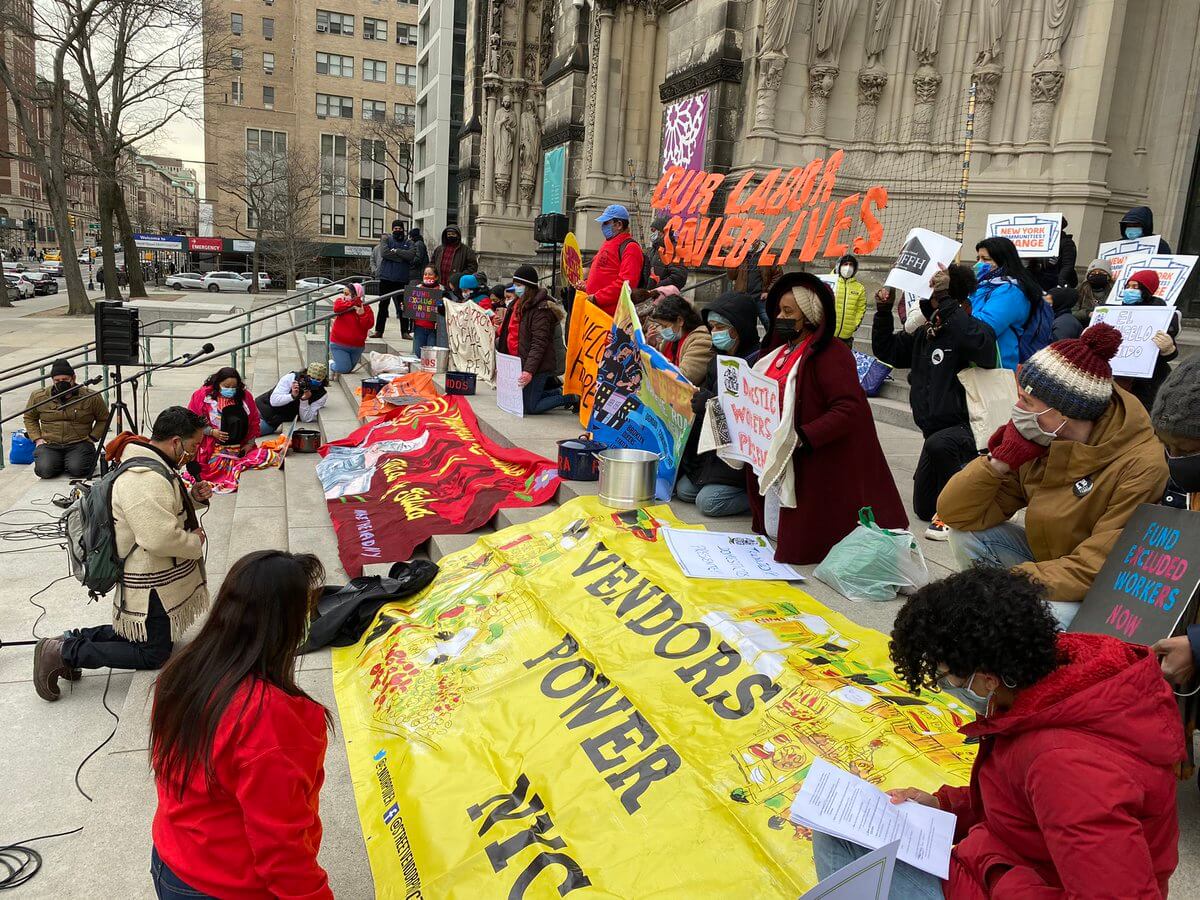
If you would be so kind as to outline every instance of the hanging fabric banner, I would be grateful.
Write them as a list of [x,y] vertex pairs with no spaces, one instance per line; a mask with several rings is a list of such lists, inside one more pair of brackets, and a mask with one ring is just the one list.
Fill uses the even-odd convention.
[[613,318],[601,309],[588,301],[584,292],[577,290],[572,308],[568,331],[568,339],[564,380],[564,393],[580,396],[579,413],[580,424],[585,428],[589,426],[595,395],[596,381],[600,363],[611,334]]

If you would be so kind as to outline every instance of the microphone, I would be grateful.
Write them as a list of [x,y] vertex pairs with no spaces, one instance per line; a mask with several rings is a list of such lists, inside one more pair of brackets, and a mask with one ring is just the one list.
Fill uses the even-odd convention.
[[201,464],[195,460],[190,460],[185,465],[185,469],[192,478],[197,481],[202,480],[200,478],[202,470]]
[[190,360],[199,356],[205,355],[213,352],[215,346],[211,343],[205,343],[199,350],[192,352],[183,354],[183,358],[186,360]]

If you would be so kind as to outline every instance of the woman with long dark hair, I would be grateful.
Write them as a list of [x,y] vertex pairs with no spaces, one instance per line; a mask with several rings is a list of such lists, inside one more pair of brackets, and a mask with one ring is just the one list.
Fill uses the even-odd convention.
[[210,482],[217,493],[236,492],[239,474],[247,469],[278,466],[280,457],[276,451],[256,445],[256,438],[260,435],[261,419],[255,399],[236,368],[226,365],[207,377],[202,386],[194,392],[188,404],[188,409],[206,419],[205,436],[197,451],[196,461],[201,465],[201,479]]
[[322,834],[318,801],[331,716],[298,686],[295,679],[295,654],[305,637],[312,608],[323,584],[324,570],[316,556],[271,550],[251,552],[237,561],[226,575],[208,620],[195,640],[170,661],[157,680],[151,720],[150,748],[159,802],[153,825],[152,875],[159,899],[204,896],[251,898],[295,897],[332,898],[325,872],[316,860]]
[[1026,268],[1011,240],[1003,237],[990,237],[976,243],[977,261],[974,267],[978,285],[970,298],[972,315],[989,325],[996,336],[1003,368],[1015,370],[1019,362],[1019,338],[1036,305],[1045,302],[1041,288]]
[[715,355],[710,332],[699,314],[688,300],[680,294],[662,296],[654,305],[650,317],[657,324],[661,343],[660,348],[668,360],[677,366],[692,385],[703,386],[709,366]]

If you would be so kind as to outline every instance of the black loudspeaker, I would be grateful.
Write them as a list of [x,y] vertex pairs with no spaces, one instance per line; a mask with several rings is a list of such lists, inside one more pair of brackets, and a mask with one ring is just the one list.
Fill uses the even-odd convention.
[[564,240],[569,231],[569,224],[567,216],[557,213],[539,215],[534,222],[534,239],[540,243],[548,243],[561,244]]
[[136,308],[128,307],[119,301],[98,301],[95,305],[95,326],[97,357],[101,364],[107,366],[137,365],[139,361],[139,322]]

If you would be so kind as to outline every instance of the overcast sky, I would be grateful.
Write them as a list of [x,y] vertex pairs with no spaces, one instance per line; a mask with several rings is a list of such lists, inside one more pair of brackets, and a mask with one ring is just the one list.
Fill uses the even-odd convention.
[[202,121],[195,121],[181,117],[176,117],[158,134],[152,146],[142,148],[142,152],[157,155],[175,157],[185,160],[184,166],[195,169],[200,183],[199,199],[205,199],[204,187],[206,174],[205,167],[199,162],[204,159],[204,143]]

